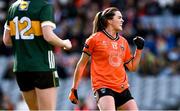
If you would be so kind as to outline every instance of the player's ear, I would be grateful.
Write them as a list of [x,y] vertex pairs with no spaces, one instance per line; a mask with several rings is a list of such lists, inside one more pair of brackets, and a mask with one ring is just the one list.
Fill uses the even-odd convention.
[[108,19],[107,22],[107,24],[111,25],[112,24],[112,20],[110,19]]

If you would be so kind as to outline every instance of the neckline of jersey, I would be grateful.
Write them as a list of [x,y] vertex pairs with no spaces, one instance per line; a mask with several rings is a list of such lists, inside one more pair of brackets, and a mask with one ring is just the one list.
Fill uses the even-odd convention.
[[116,33],[116,37],[115,38],[105,30],[102,30],[102,31],[106,36],[112,40],[117,41],[119,39],[119,35],[120,34]]

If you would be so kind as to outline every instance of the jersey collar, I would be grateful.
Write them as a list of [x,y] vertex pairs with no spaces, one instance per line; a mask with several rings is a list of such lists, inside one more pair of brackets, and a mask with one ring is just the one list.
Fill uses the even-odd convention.
[[119,35],[120,34],[116,33],[116,37],[115,38],[111,35],[105,30],[102,30],[102,31],[106,36],[112,40],[117,41],[119,39]]

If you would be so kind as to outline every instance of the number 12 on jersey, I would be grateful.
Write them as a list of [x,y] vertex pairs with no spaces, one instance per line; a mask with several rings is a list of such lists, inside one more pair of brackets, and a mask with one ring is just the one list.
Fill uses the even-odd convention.
[[[24,40],[30,40],[34,39],[34,34],[28,34],[30,35],[25,34],[27,35],[24,34],[29,31],[31,28],[31,20],[27,17],[22,17],[19,21],[18,16],[16,16],[13,20],[13,21],[15,24],[15,33],[16,31],[15,38],[16,40],[20,39],[20,38]],[[27,24],[21,31],[19,27],[21,23],[22,24],[24,24],[26,22]],[[18,23],[20,22],[20,24]]]

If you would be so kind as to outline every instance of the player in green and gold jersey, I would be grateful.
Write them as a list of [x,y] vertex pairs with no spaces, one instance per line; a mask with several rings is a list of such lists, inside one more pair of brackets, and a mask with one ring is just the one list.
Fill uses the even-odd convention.
[[53,46],[57,46],[62,47],[67,50],[72,48],[71,42],[68,40],[63,40],[59,38],[55,33],[54,35],[53,29],[55,29],[53,8],[51,4],[49,4],[47,0],[18,0],[11,5],[9,9],[3,37],[3,40],[6,46],[13,46],[14,60],[15,58],[13,71],[15,72],[18,84],[21,90],[30,110],[34,110],[41,109],[45,110],[46,109],[51,110],[55,109],[56,105],[57,86],[59,86],[58,76],[56,70],[55,61],[53,51]]

